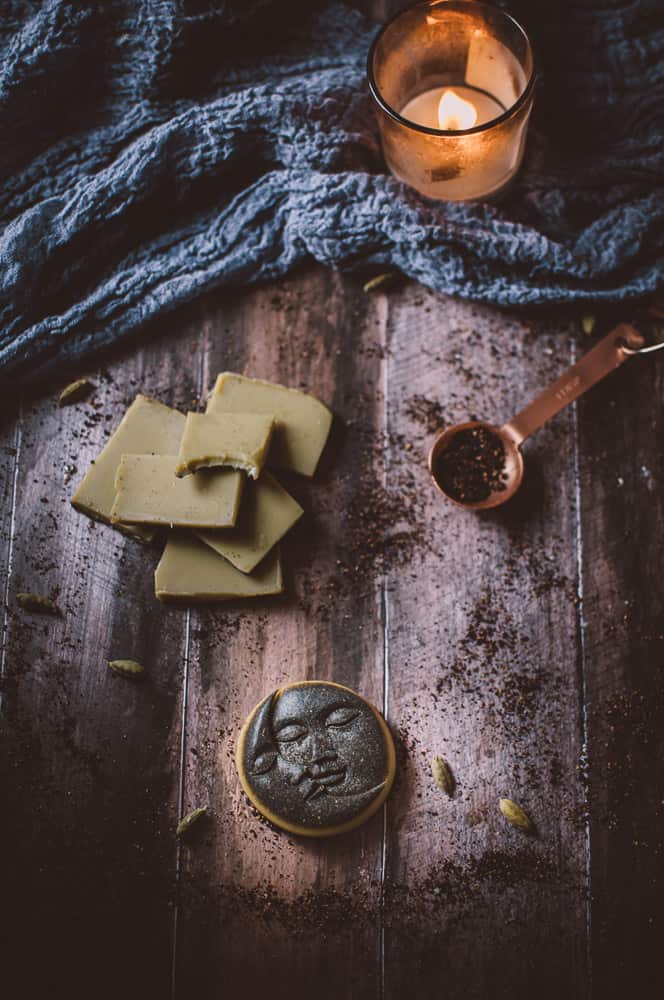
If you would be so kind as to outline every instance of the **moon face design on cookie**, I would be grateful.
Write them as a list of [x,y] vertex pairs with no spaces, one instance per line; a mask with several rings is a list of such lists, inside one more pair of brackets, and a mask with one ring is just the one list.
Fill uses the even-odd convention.
[[378,808],[388,794],[394,775],[394,747],[386,724],[375,708],[350,689],[328,682],[301,682],[276,691],[261,702],[249,718],[241,734],[238,750],[238,768],[243,787],[256,807],[275,824],[304,835],[321,836],[344,831],[362,822]]

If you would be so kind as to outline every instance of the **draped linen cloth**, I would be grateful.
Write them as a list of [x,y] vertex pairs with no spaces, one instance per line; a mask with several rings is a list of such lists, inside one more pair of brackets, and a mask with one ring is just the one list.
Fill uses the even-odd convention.
[[4,4],[0,27],[0,379],[23,383],[129,335],[153,318],[213,288],[276,279],[307,258],[348,269],[394,268],[441,292],[509,306],[540,303],[617,301],[652,293],[662,286],[664,215],[664,17],[660,0],[564,0],[554,5],[522,0],[509,7],[534,39],[540,75],[524,167],[506,199],[496,204],[431,202],[392,178],[384,167],[365,71],[367,52],[378,27],[356,10],[339,4],[276,2],[272,0],[112,0],[98,4],[45,0]]

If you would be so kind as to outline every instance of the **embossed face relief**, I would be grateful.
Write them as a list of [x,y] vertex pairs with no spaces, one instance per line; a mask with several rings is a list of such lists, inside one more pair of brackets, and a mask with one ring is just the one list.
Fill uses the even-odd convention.
[[257,711],[247,733],[244,764],[246,778],[263,803],[278,816],[298,825],[339,825],[360,813],[382,792],[387,778],[388,758],[385,736],[375,714],[366,702],[349,690],[321,682],[288,688],[265,699]]

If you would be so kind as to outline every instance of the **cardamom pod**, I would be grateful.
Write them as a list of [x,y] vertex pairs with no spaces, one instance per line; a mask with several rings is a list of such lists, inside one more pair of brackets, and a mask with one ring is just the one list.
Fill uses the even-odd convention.
[[443,758],[436,756],[432,762],[432,773],[438,787],[451,797],[454,791],[455,783],[450,767]]
[[595,327],[596,319],[593,314],[587,314],[582,317],[581,323],[583,332],[587,335],[591,335]]
[[59,396],[59,406],[69,405],[79,401],[85,397],[95,386],[86,378],[81,378],[67,385],[61,392]]
[[398,279],[398,272],[386,272],[375,276],[364,283],[363,290],[365,293],[369,293],[392,284]]
[[136,661],[129,659],[120,659],[107,662],[112,671],[124,677],[135,680],[141,679],[145,672],[144,667]]
[[199,822],[202,818],[208,814],[208,805],[194,809],[180,820],[176,829],[176,836],[181,837],[187,834],[194,825]]
[[22,592],[16,594],[16,599],[19,606],[25,610],[40,614],[61,615],[60,609],[54,600],[42,595],[31,593]]
[[533,828],[531,820],[522,808],[512,800],[508,799],[499,799],[499,807],[502,814],[512,825],[527,832],[531,832]]

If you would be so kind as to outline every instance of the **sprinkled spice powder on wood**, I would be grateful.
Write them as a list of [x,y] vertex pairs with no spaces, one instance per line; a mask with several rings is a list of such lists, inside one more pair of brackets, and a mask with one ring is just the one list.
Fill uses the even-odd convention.
[[485,427],[473,427],[458,431],[452,438],[449,445],[438,456],[434,471],[435,477],[448,495],[457,501],[473,503],[480,502],[488,498],[493,492],[504,491],[506,487],[505,448],[499,437]]

